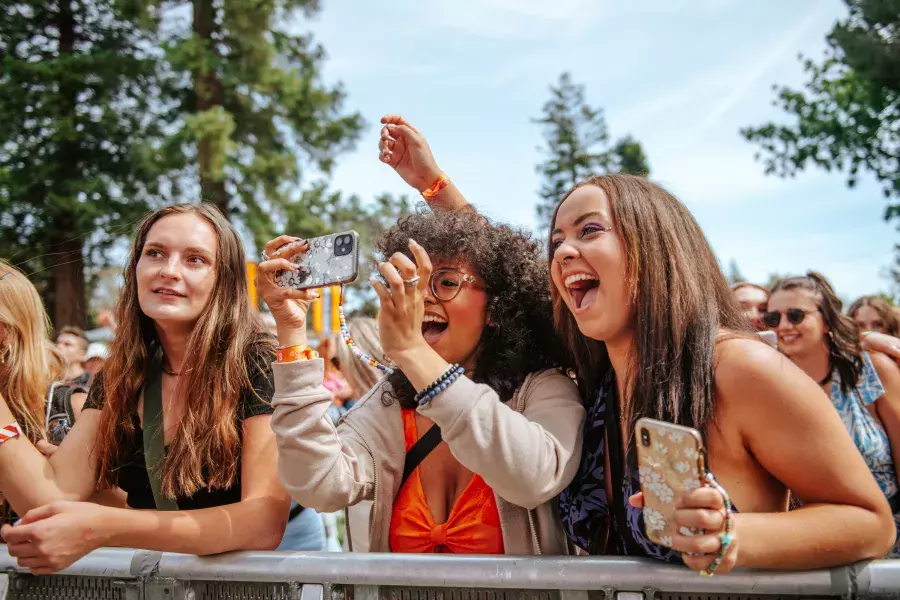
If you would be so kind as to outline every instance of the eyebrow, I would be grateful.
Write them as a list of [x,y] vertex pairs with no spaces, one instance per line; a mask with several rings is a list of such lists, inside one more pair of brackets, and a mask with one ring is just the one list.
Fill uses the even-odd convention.
[[[212,256],[212,252],[209,250],[204,248],[191,246],[192,247],[185,248],[185,252],[191,253],[204,254],[202,255]],[[145,244],[145,248],[167,249],[167,246],[163,244],[154,242],[149,242]]]
[[[605,217],[604,213],[597,211],[593,211],[584,214],[579,217],[573,222],[573,226],[577,226],[582,223],[589,218],[598,216],[601,217]],[[551,232],[551,236],[562,232],[561,228],[557,227]]]

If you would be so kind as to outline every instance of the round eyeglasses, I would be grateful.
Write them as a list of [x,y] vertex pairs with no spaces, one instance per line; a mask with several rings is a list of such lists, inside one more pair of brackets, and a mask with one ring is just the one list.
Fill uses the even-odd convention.
[[430,289],[435,298],[443,302],[448,302],[454,299],[458,295],[464,284],[468,284],[477,289],[481,289],[476,284],[476,278],[469,274],[450,268],[442,268],[434,271],[431,276],[430,281]]

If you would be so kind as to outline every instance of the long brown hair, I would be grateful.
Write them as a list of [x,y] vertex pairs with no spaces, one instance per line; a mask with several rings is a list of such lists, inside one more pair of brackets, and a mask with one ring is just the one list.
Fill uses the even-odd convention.
[[251,378],[263,368],[274,353],[273,342],[264,336],[261,321],[250,305],[245,254],[238,233],[221,213],[211,204],[168,206],[149,214],[138,226],[116,310],[117,332],[108,358],[101,372],[105,400],[97,441],[97,450],[100,461],[99,480],[109,486],[116,484],[115,466],[121,461],[126,441],[135,434],[134,419],[148,363],[157,350],[159,342],[153,321],[140,310],[135,270],[150,229],[161,219],[173,215],[194,214],[208,221],[216,232],[217,250],[215,263],[216,281],[207,306],[201,315],[190,336],[177,392],[184,397],[186,405],[177,433],[168,448],[162,476],[162,490],[168,497],[189,496],[200,489],[227,488],[235,482],[240,458],[240,433],[237,427],[237,407],[240,396],[252,389]]
[[900,337],[900,321],[893,307],[885,300],[877,296],[863,296],[852,303],[847,312],[848,316],[855,320],[856,313],[863,307],[867,306],[875,310],[883,322],[886,334],[896,337]]
[[858,383],[862,370],[862,351],[858,329],[853,320],[842,312],[843,304],[826,278],[817,272],[811,271],[804,276],[798,276],[780,279],[771,287],[770,296],[779,291],[804,290],[812,294],[829,332],[825,339],[830,357],[831,367],[838,370],[841,380],[841,388],[844,393],[849,393]]
[[[715,346],[721,329],[739,332],[747,329],[747,324],[733,299],[732,293],[715,256],[701,229],[685,206],[661,187],[639,177],[617,174],[594,177],[575,185],[560,202],[560,206],[574,190],[587,185],[600,187],[609,198],[615,226],[623,239],[626,257],[626,285],[630,288],[635,334],[627,372],[618,374],[629,397],[625,399],[623,413],[629,426],[643,416],[690,426],[702,431],[715,413],[714,380]],[[556,328],[574,355],[586,402],[592,402],[604,378],[612,369],[605,343],[584,336],[555,286],[550,286]],[[555,226],[559,204],[550,225],[551,231]]]
[[46,397],[53,382],[62,378],[65,372],[65,361],[50,340],[50,321],[37,290],[24,274],[0,258],[0,326],[5,334],[0,349],[0,395],[7,403],[17,422],[31,441],[35,442],[46,436]]

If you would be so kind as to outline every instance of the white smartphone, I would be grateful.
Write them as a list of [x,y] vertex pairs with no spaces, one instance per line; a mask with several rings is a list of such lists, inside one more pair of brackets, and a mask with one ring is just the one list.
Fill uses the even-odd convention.
[[309,250],[303,255],[297,255],[290,260],[300,266],[297,271],[280,271],[275,278],[276,284],[281,287],[288,287],[296,289],[310,289],[354,282],[358,276],[359,266],[359,235],[354,231],[334,233],[308,240]]

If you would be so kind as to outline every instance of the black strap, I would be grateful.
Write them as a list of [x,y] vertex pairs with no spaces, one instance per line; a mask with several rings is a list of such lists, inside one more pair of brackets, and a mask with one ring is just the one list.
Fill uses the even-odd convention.
[[167,497],[161,491],[162,484],[161,479],[165,458],[164,430],[163,425],[163,407],[161,395],[162,379],[162,372],[161,353],[157,352],[156,356],[152,358],[147,372],[143,389],[143,445],[146,468],[156,508],[161,511],[178,511],[177,501]]
[[442,440],[440,427],[435,424],[421,437],[407,453],[405,461],[404,470],[400,484],[401,488],[412,473],[427,456],[440,444]]
[[296,518],[305,510],[304,506],[297,504],[290,509],[288,522],[292,521]]

